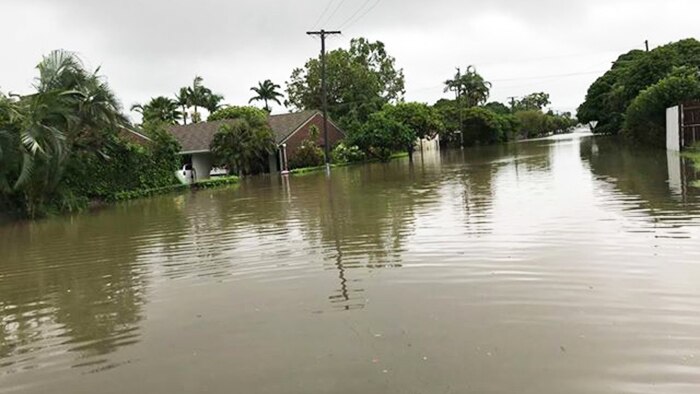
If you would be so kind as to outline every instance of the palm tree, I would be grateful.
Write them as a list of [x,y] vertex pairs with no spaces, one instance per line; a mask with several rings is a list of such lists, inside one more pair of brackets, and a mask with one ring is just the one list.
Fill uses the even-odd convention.
[[189,106],[189,95],[187,87],[184,87],[179,90],[179,93],[175,95],[177,104],[181,107],[182,111],[181,112],[184,126],[186,125],[188,116],[187,109]]
[[473,66],[468,66],[465,74],[457,73],[453,79],[445,81],[445,92],[450,91],[456,91],[459,100],[464,100],[467,107],[473,107],[485,103],[488,99],[490,93],[491,83],[484,80],[484,78],[479,74]]
[[273,101],[280,105],[282,104],[279,98],[284,96],[276,90],[281,88],[279,85],[275,84],[269,79],[262,82],[258,82],[258,87],[252,87],[250,90],[255,92],[257,95],[250,99],[249,102],[250,103],[254,101],[264,101],[265,105],[265,109],[269,112],[272,112],[268,104],[268,101]]
[[103,150],[120,128],[129,127],[127,119],[121,112],[121,106],[108,85],[98,73],[99,69],[89,73],[75,54],[59,50],[46,55],[37,67],[39,74],[35,84],[37,92],[14,101],[3,97],[0,101],[0,116],[3,120],[2,131],[2,153],[0,166],[4,167],[8,160],[12,160],[14,174],[4,175],[3,187],[12,182],[12,190],[21,191],[26,200],[26,211],[32,217],[43,201],[57,189],[71,152],[80,151],[92,154],[105,154]]
[[214,93],[208,88],[203,85],[203,78],[199,76],[196,76],[193,81],[192,85],[181,89],[177,99],[179,104],[186,108],[193,107],[192,120],[194,124],[201,120],[201,116],[198,110],[200,107],[206,109],[211,113],[216,111],[220,106],[221,101],[223,101],[223,96]]
[[168,124],[175,124],[182,118],[182,114],[179,110],[179,103],[176,101],[167,97],[160,96],[155,98],[154,98],[146,105],[137,104],[132,106],[131,110],[141,113],[143,117],[143,123],[152,122],[162,122]]
[[206,99],[206,101],[204,107],[206,108],[210,115],[212,114],[218,110],[222,107],[221,103],[224,99],[225,98],[221,95],[210,93]]

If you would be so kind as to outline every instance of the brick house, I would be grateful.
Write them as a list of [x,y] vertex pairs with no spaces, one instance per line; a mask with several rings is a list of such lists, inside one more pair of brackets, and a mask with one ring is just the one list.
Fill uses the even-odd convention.
[[[270,156],[270,172],[274,173],[285,168],[285,161],[289,161],[305,139],[309,138],[312,126],[316,126],[319,131],[318,144],[323,148],[325,144],[323,133],[323,117],[320,111],[302,111],[293,113],[274,115],[269,116],[269,124],[274,134],[277,147],[276,153]],[[209,178],[212,167],[212,155],[210,149],[211,142],[221,126],[232,121],[226,120],[221,121],[203,122],[186,125],[174,125],[170,127],[169,131],[181,145],[182,149],[180,154],[186,157],[186,161],[190,162],[195,171],[196,177],[201,180]],[[345,137],[345,133],[329,119],[328,135],[331,148]]]

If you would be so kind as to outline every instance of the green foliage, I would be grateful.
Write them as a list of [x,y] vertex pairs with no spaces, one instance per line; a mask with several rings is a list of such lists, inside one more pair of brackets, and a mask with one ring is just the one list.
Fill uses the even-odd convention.
[[456,92],[459,101],[464,103],[467,108],[473,107],[484,104],[488,100],[490,93],[491,83],[486,81],[476,70],[475,67],[470,65],[464,74],[458,72],[453,79],[448,80],[444,82],[445,86],[445,92],[452,91]]
[[627,109],[623,134],[628,140],[661,147],[665,146],[666,130],[666,108],[677,105],[685,101],[700,99],[700,76],[697,67],[680,67],[674,69],[669,75],[653,85],[643,90],[632,102]]
[[553,134],[569,132],[578,122],[576,119],[572,118],[570,113],[556,114],[552,112],[544,113],[539,110],[530,110],[526,111],[515,112],[515,116],[518,122],[517,131],[520,138],[532,138],[541,137]]
[[358,146],[353,145],[349,146],[344,143],[339,143],[333,150],[331,154],[333,162],[339,164],[351,163],[356,162],[361,162],[366,160],[366,156]]
[[150,100],[148,104],[142,105],[138,104],[131,107],[132,111],[136,111],[142,114],[142,123],[158,123],[175,124],[182,118],[182,114],[179,110],[178,102],[167,97],[160,96]]
[[223,96],[212,92],[213,91],[203,85],[203,78],[196,75],[191,86],[182,87],[176,97],[176,103],[182,107],[183,119],[184,123],[187,124],[187,112],[189,108],[193,108],[192,119],[193,123],[197,123],[201,121],[201,114],[198,108],[205,108],[211,114],[215,112],[221,108],[221,103],[224,98]]
[[237,119],[240,120],[244,120],[252,127],[268,127],[268,113],[261,109],[249,106],[229,106],[218,110],[209,116],[208,121],[216,121],[228,119],[233,120]]
[[268,113],[272,111],[271,110],[268,104],[269,101],[273,101],[280,105],[281,105],[280,97],[281,99],[284,95],[278,92],[281,87],[268,79],[263,82],[259,82],[257,87],[252,87],[250,90],[256,93],[256,96],[252,97],[249,101],[250,104],[254,101],[264,101],[265,105],[265,109]]
[[[230,123],[224,124],[214,137],[211,146],[215,164],[226,168],[230,171],[235,171],[240,175],[264,172],[270,154],[274,151],[275,145],[273,133],[267,124],[261,126],[253,125],[243,118],[238,118]],[[250,110],[243,113],[250,115]],[[256,122],[256,118],[252,117],[252,121]]]
[[131,195],[138,196],[142,193],[150,195],[148,190],[158,190],[179,184],[174,174],[176,170],[180,167],[179,146],[172,136],[160,126],[153,125],[148,131],[154,141],[147,146],[137,145],[114,138],[105,155],[99,155],[89,152],[78,152],[71,159],[66,170],[65,187],[76,195],[85,197],[90,200],[102,200],[111,201],[124,199],[117,196]]
[[464,133],[464,141],[465,145],[488,145],[508,141],[511,131],[510,121],[494,112],[482,107],[474,107],[462,110],[462,129]]
[[530,94],[515,102],[515,111],[531,111],[535,110],[540,111],[544,109],[547,105],[551,104],[550,97],[549,93],[540,92]]
[[485,105],[484,104],[484,108],[489,110],[499,115],[507,115],[511,114],[511,109],[507,106],[502,103],[498,102],[490,102]]
[[[369,115],[381,109],[384,104],[400,100],[404,93],[404,78],[403,71],[395,67],[395,59],[388,55],[382,42],[371,42],[363,38],[352,39],[349,49],[339,49],[329,52],[326,57],[327,71],[329,115],[347,131],[357,130],[368,119]],[[303,68],[294,69],[287,85],[288,103],[299,109],[321,109],[321,70],[319,57],[307,61]]]
[[319,147],[318,142],[320,130],[315,125],[311,125],[309,133],[309,137],[303,141],[290,160],[290,168],[297,168],[314,167],[321,166],[325,161],[325,152]]
[[[593,83],[589,89],[584,103],[579,107],[578,116],[581,122],[588,123],[592,121],[599,121],[594,132],[616,134],[634,123],[625,122],[625,118],[628,113],[628,108],[642,91],[667,77],[675,67],[687,66],[693,68],[700,68],[700,42],[694,39],[687,39],[656,48],[649,52],[634,50],[619,57],[610,70]],[[641,137],[641,142],[648,143],[658,143],[656,138],[650,137],[656,132],[641,133],[639,129],[635,131],[625,130],[624,134],[628,137],[634,139]],[[651,127],[658,127],[659,123],[654,123]],[[679,103],[669,103],[675,105]]]
[[372,156],[384,161],[390,160],[393,153],[397,151],[401,151],[410,150],[416,139],[416,133],[406,125],[401,123],[390,116],[384,110],[371,115],[366,123],[357,131],[350,134],[349,143],[357,146],[365,152],[367,156]]
[[430,138],[444,131],[444,125],[438,111],[426,104],[413,102],[409,103],[399,103],[395,105],[391,105],[387,104],[382,110],[389,117],[411,129],[417,138]]

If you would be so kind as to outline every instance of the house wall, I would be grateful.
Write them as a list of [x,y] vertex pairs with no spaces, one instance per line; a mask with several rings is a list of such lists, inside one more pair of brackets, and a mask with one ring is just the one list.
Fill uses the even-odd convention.
[[[302,142],[309,137],[311,127],[315,125],[319,131],[319,136],[317,143],[323,148],[324,144],[323,121],[323,116],[320,114],[316,114],[310,121],[289,138],[286,142],[287,147],[286,148],[288,160],[291,160],[294,156],[297,149],[301,146]],[[328,128],[329,141],[331,150],[346,136],[343,133],[329,121]]]

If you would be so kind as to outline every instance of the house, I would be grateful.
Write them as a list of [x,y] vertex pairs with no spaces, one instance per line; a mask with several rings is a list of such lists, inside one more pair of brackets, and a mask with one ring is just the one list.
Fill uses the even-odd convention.
[[[317,127],[319,131],[318,144],[323,148],[325,144],[323,132],[323,116],[321,112],[309,110],[293,113],[274,115],[269,116],[269,124],[274,134],[277,150],[275,154],[270,156],[270,173],[277,172],[281,169],[287,169],[286,164],[293,157],[303,141],[309,138],[313,126]],[[186,125],[175,125],[170,127],[170,132],[180,144],[182,149],[180,154],[185,156],[185,161],[190,164],[199,180],[209,178],[213,165],[213,161],[210,146],[216,134],[224,124],[234,122],[230,120],[220,120],[222,121],[203,122]],[[345,133],[329,119],[328,124],[328,134],[330,146],[334,146],[345,137]]]
[[667,109],[666,114],[666,142],[667,150],[678,151],[694,145],[700,141],[700,102],[687,102]]

